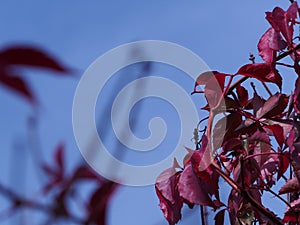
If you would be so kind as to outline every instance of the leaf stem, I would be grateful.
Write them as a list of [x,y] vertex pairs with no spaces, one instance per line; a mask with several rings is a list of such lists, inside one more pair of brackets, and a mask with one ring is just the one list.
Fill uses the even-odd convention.
[[205,217],[204,206],[200,205],[200,207],[201,221],[202,225],[206,225],[205,221]]

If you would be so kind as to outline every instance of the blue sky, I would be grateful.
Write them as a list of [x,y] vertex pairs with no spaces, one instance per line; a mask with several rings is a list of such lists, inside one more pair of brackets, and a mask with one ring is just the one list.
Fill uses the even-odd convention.
[[[72,129],[72,102],[76,87],[82,74],[95,59],[109,50],[120,45],[131,41],[152,39],[174,42],[190,49],[197,54],[213,69],[233,74],[242,65],[248,62],[249,52],[254,52],[258,61],[257,50],[257,43],[261,35],[265,32],[269,25],[265,19],[264,11],[271,11],[278,1],[262,1],[258,0],[244,1],[231,0],[227,1],[171,1],[167,0],[139,1],[135,0],[129,1],[61,1],[53,2],[32,0],[26,1],[2,0],[0,10],[0,48],[12,44],[30,44],[42,47],[57,57],[66,65],[74,69],[76,76],[60,78],[49,72],[33,70],[24,71],[28,80],[41,103],[41,107],[38,113],[38,132],[40,139],[41,154],[44,160],[49,161],[53,150],[58,143],[63,142],[67,145],[68,162],[77,162],[82,158],[76,145]],[[1,182],[14,186],[22,186],[27,196],[32,196],[37,190],[30,180],[35,180],[34,161],[28,156],[27,152],[30,147],[28,143],[28,128],[27,123],[28,117],[35,114],[31,106],[22,99],[0,86],[0,102],[1,106],[0,129],[1,156],[0,171]],[[152,185],[148,187],[121,187],[112,201],[109,217],[109,225],[127,224],[132,225],[142,225],[166,224],[158,207],[158,202]],[[153,73],[174,73],[174,80],[180,80],[178,71],[157,67]],[[196,213],[178,224],[185,224],[196,223],[200,216]],[[23,152],[16,152],[13,147],[14,143],[25,147]],[[184,87],[192,91],[193,87],[189,80],[185,80]],[[285,8],[290,4],[288,0],[280,2],[281,7]],[[26,170],[17,168],[20,163],[24,163]],[[289,84],[284,84],[284,88],[288,88]],[[25,157],[25,163],[19,158]],[[96,108],[101,111],[101,105]]]

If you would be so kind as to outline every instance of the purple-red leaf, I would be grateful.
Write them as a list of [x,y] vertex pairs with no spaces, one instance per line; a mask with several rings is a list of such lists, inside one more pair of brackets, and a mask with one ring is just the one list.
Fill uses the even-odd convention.
[[240,114],[234,112],[218,120],[214,127],[213,134],[213,145],[214,151],[221,147],[225,142],[232,138],[237,137],[237,132],[235,131],[238,126],[242,123],[242,118]]
[[287,170],[290,164],[290,158],[289,160],[288,154],[289,153],[286,152],[282,153],[282,154],[278,156],[278,173],[277,180],[279,180]]
[[215,225],[224,225],[224,221],[225,209],[223,209],[219,211],[214,218],[215,222]]
[[245,106],[248,102],[248,92],[243,86],[239,84],[236,89],[237,91],[238,98],[240,106]]
[[282,83],[282,79],[278,72],[272,68],[271,64],[267,63],[256,63],[252,64],[247,64],[241,67],[236,74],[239,74],[248,77],[255,78],[263,82],[270,82],[274,83],[279,87],[281,88]]
[[295,23],[295,20],[297,16],[298,8],[297,2],[293,2],[286,12],[281,8],[276,6],[272,12],[273,13],[268,12],[266,18],[277,32],[280,31],[285,38],[289,46],[292,47],[293,31],[294,33],[293,27]]
[[195,172],[191,163],[188,163],[184,169],[179,179],[178,185],[178,189],[181,197],[191,203],[201,205],[214,207],[214,205],[209,193],[210,191],[202,180],[198,178]]
[[261,38],[259,41],[258,46],[259,54],[266,63],[270,63],[268,64],[274,65],[274,64],[276,60],[276,51],[284,49],[286,47],[286,43],[282,38],[279,32],[280,31],[277,31],[273,28],[269,28]]
[[196,90],[197,86],[201,85],[205,85],[204,93],[207,100],[210,108],[212,108],[216,106],[220,100],[224,88],[224,84],[226,76],[231,76],[228,74],[220,73],[216,71],[210,71],[200,74],[195,83],[194,90],[194,92],[200,92]]
[[4,74],[4,70],[0,75],[0,83],[6,86],[17,93],[24,97],[32,103],[35,103],[36,101],[34,96],[30,88],[24,80],[20,77],[12,75],[8,75]]
[[258,111],[256,116],[258,117],[256,118],[261,118],[263,117],[268,118],[279,115],[282,113],[287,106],[289,99],[287,98],[289,97],[284,94],[276,93],[276,94],[269,98],[264,104]]
[[165,218],[166,218],[170,225],[173,225],[177,223],[181,218],[181,209],[183,204],[183,200],[180,198],[177,185],[178,180],[178,176],[180,176],[180,172],[176,172],[174,165],[173,167],[166,170],[161,173],[157,179],[155,185],[155,189],[160,201],[159,205],[161,209],[163,212]]
[[257,142],[262,142],[266,143],[270,145],[270,139],[269,137],[266,133],[259,130],[258,130],[252,134],[248,139],[249,142],[254,142],[259,141]]
[[297,114],[300,114],[300,77],[298,77],[295,83],[295,90],[293,95],[294,109]]
[[41,50],[34,47],[28,46],[15,46],[4,49],[0,53],[0,61],[2,65],[12,66],[13,65],[21,65],[26,66],[39,67],[45,69],[49,69],[54,70],[58,72],[67,72],[67,69],[57,61],[54,57],[50,56],[47,52]]
[[273,135],[278,143],[280,147],[282,147],[285,139],[284,134],[284,132],[283,127],[277,124],[273,124],[275,125],[268,125],[263,127],[266,131],[270,130],[271,132],[271,134],[270,133],[269,131],[269,133],[270,135]]

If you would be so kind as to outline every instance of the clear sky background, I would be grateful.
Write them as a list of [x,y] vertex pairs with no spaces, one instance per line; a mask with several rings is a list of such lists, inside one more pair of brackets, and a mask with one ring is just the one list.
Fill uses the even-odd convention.
[[[249,52],[253,52],[256,56],[257,61],[261,60],[257,54],[257,44],[259,39],[269,26],[268,22],[264,19],[266,11],[270,11],[278,4],[285,9],[289,6],[289,1],[262,1],[258,0],[240,1],[235,0],[221,1],[207,1],[195,0],[187,1],[167,0],[139,1],[135,0],[127,1],[103,1],[99,0],[77,1],[44,1],[30,0],[26,1],[10,0],[3,0],[0,4],[0,47],[15,44],[31,44],[42,48],[50,52],[68,66],[75,70],[75,76],[62,78],[53,75],[49,72],[32,70],[24,72],[38,98],[41,103],[41,107],[38,114],[38,130],[41,157],[46,161],[50,161],[55,147],[58,143],[62,142],[66,144],[68,162],[70,167],[82,159],[74,138],[72,128],[72,102],[76,87],[82,74],[95,59],[109,50],[121,44],[137,40],[160,40],[173,42],[188,48],[200,56],[208,65],[211,69],[233,74],[242,65],[248,62]],[[30,143],[28,143],[28,118],[35,114],[31,106],[27,102],[0,86],[0,103],[1,107],[0,128],[0,149],[1,153],[0,166],[0,178],[2,182],[31,197],[36,193],[38,183],[36,179],[37,173],[34,169],[34,160],[29,155]],[[147,187],[120,187],[112,200],[109,215],[109,225],[146,225],[167,224],[158,206],[158,201],[153,186]],[[190,216],[184,214],[183,221],[178,224],[196,224],[199,220],[199,213],[195,212]],[[174,72],[174,81],[180,81],[179,72],[157,66],[152,70],[154,74]],[[193,82],[187,79],[182,79],[187,82],[182,84],[188,91],[193,89]],[[291,83],[283,83],[284,90],[288,89]],[[101,111],[101,105],[97,105],[97,110]],[[162,104],[157,101],[153,104]],[[171,78],[173,74],[167,74]],[[172,116],[169,119],[172,124]],[[176,115],[173,122],[176,123]]]

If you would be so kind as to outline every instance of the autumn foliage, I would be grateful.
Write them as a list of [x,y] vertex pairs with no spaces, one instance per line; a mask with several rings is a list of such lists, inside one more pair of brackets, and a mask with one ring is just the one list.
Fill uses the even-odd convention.
[[[53,151],[53,162],[51,165],[41,162],[37,169],[43,171],[47,179],[44,185],[40,187],[40,191],[39,198],[35,198],[29,199],[15,192],[0,182],[0,194],[8,199],[7,210],[1,213],[1,222],[10,216],[15,214],[24,209],[30,209],[36,213],[45,215],[45,220],[42,224],[56,224],[58,220],[63,220],[69,223],[83,225],[105,225],[107,220],[106,218],[108,205],[109,201],[117,186],[116,183],[107,180],[101,177],[85,164],[81,163],[74,168],[67,174],[65,155],[65,146],[60,144]],[[61,76],[66,76],[71,75],[71,70],[63,65],[48,53],[42,49],[32,46],[19,45],[21,46],[10,46],[0,51],[0,84],[27,100],[34,107],[39,107],[39,102],[35,93],[33,93],[22,72],[22,68],[31,69],[50,70],[54,75]],[[78,201],[78,194],[83,185],[92,185],[92,189],[89,189],[85,194],[85,198]],[[74,206],[81,209],[82,211],[78,217],[78,211],[73,210]],[[44,199],[51,199],[45,203]]]
[[[173,166],[162,173],[157,179],[155,187],[160,202],[159,206],[170,225],[176,224],[182,218],[181,211],[184,204],[192,208],[196,204],[210,209],[214,214],[215,225],[225,225],[225,215],[229,216],[230,224],[262,224],[266,225],[281,224],[300,224],[300,200],[299,196],[300,172],[300,65],[299,38],[295,31],[299,23],[298,19],[300,10],[296,2],[293,2],[287,10],[277,7],[271,12],[266,12],[266,18],[271,27],[263,34],[258,43],[258,50],[263,62],[255,63],[255,57],[251,54],[250,59],[252,63],[241,66],[235,74],[230,74],[213,71],[209,71],[201,74],[196,81],[193,94],[199,93],[204,95],[208,105],[202,108],[208,112],[206,128],[202,130],[202,138],[196,142],[195,150],[188,149],[187,153],[182,166],[175,160]],[[297,78],[290,94],[282,93],[282,84],[287,78],[278,70],[281,66],[289,68],[296,74]],[[265,193],[269,193],[286,207],[286,211],[282,217],[277,216],[275,211],[266,207],[263,202]],[[227,183],[231,189],[230,193],[221,193],[219,185],[221,181]],[[222,201],[221,195],[226,195],[226,202]],[[279,191],[273,190],[280,185]],[[255,84],[262,86],[259,90]],[[286,63],[289,57],[291,64]]]

